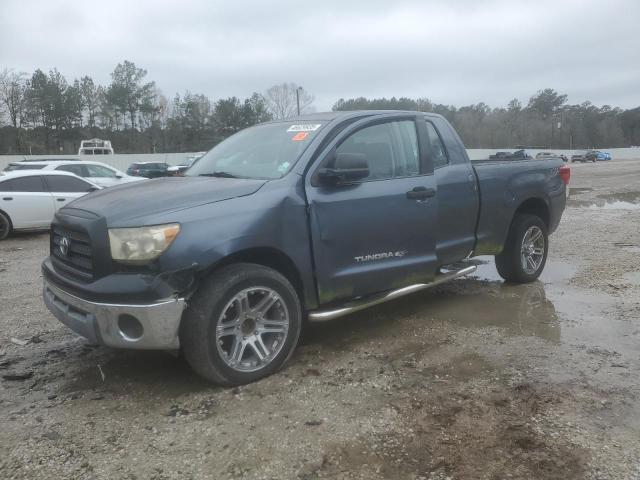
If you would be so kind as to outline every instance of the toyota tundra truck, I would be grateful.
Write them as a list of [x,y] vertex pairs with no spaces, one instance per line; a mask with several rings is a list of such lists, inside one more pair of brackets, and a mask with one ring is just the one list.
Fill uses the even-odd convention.
[[89,194],[57,211],[51,228],[50,255],[43,263],[44,301],[55,317],[92,343],[118,348],[180,350],[194,370],[209,381],[228,386],[249,383],[279,370],[291,356],[306,322],[331,320],[469,274],[476,268],[467,260],[476,255],[494,255],[498,272],[507,282],[534,282],[546,264],[549,234],[558,227],[565,205],[570,172],[560,158],[470,161],[459,136],[442,116],[424,112],[359,111],[322,113],[265,123],[240,131],[214,147],[185,172],[185,176],[119,186]]

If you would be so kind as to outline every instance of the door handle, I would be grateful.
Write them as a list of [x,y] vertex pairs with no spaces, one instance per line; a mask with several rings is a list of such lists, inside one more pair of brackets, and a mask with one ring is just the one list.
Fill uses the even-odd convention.
[[57,198],[57,201],[60,202],[66,201],[66,198]]
[[13,197],[3,197],[3,200],[8,201],[14,200],[13,199]]
[[414,200],[421,200],[433,197],[436,195],[436,190],[432,188],[428,188],[423,186],[419,186],[407,192],[406,193],[406,198]]

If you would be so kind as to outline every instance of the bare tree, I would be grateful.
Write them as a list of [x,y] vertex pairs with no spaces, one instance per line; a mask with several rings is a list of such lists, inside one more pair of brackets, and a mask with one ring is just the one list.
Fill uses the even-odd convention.
[[26,115],[26,109],[28,82],[26,73],[5,69],[0,74],[0,113],[4,110],[8,116],[11,124],[16,131],[15,142],[15,146],[18,152],[21,147],[21,134]]
[[9,117],[11,125],[15,128],[21,127],[24,119],[25,109],[25,103],[27,84],[27,75],[24,73],[6,69],[0,72],[0,102]]
[[283,83],[270,87],[265,94],[265,99],[269,110],[275,119],[281,119],[297,115],[298,111],[298,101],[299,103],[299,112],[303,113],[312,111],[312,104],[314,100],[314,96],[306,91],[301,87],[293,83]]

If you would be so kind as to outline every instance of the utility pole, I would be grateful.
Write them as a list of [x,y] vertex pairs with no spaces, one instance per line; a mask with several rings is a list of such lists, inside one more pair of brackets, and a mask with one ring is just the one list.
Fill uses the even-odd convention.
[[296,95],[297,113],[298,117],[300,114],[300,102],[299,95],[301,90],[302,92],[303,88],[304,87],[298,86],[296,89]]

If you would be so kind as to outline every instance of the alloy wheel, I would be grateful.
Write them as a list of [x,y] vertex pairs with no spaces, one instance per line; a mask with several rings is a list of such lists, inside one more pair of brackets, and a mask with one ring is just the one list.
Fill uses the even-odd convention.
[[254,372],[267,366],[281,351],[286,339],[289,328],[289,313],[286,305],[281,296],[273,289],[266,287],[251,287],[238,292],[226,305],[217,321],[215,340],[218,351],[225,364],[236,371],[245,372]]
[[521,262],[523,270],[530,275],[535,274],[538,270],[543,262],[545,250],[545,239],[542,230],[537,226],[531,226],[524,235],[521,247]]

